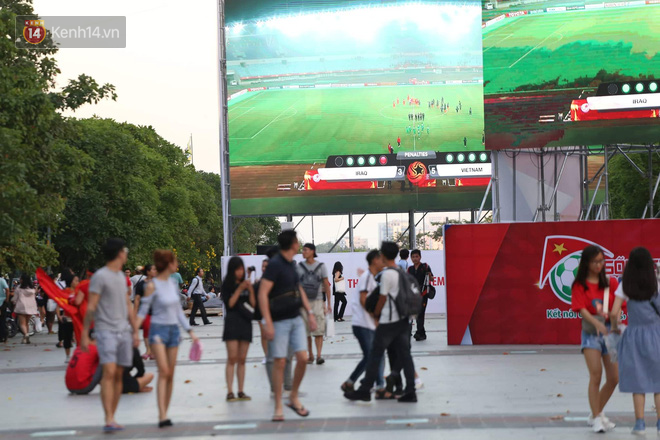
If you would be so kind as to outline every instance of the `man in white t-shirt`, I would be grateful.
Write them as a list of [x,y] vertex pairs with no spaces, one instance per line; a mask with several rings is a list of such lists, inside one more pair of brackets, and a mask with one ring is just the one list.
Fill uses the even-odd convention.
[[395,261],[399,250],[398,245],[392,242],[383,242],[380,250],[385,268],[381,275],[380,286],[380,296],[374,312],[376,327],[372,349],[367,365],[366,373],[359,389],[345,392],[344,396],[350,400],[371,401],[371,389],[378,376],[380,361],[386,350],[394,350],[396,365],[391,365],[392,372],[398,372],[403,368],[406,379],[406,387],[405,392],[397,401],[407,403],[417,402],[415,387],[415,372],[414,365],[410,351],[410,325],[407,317],[400,318],[396,308],[395,300],[399,293],[399,284],[402,273]]
[[405,271],[407,271],[410,264],[408,260],[408,259],[410,255],[410,251],[406,249],[402,249],[399,254],[400,258],[399,262],[396,264],[400,267]]
[[[363,354],[362,358],[351,374],[348,380],[342,385],[341,389],[345,392],[354,389],[354,385],[362,373],[365,371],[373,343],[376,326],[373,318],[365,309],[365,304],[367,296],[373,292],[377,286],[377,282],[375,278],[383,269],[383,265],[382,258],[378,250],[373,250],[368,253],[366,258],[369,266],[368,270],[360,276],[357,285],[358,294],[351,295],[350,302],[352,317],[352,327],[353,333],[358,341]],[[383,377],[384,363],[385,362],[381,361],[379,372],[376,382],[378,393],[384,393],[384,381]]]

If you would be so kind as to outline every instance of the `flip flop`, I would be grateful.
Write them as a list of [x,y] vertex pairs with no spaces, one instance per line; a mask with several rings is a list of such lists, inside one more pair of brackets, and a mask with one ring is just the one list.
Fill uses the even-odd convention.
[[124,427],[115,423],[111,423],[113,424],[106,425],[103,427],[103,431],[107,433],[120,431],[124,430]]
[[279,423],[280,422],[284,422],[285,420],[284,415],[273,415],[272,419],[270,420],[273,422]]
[[299,408],[296,408],[293,403],[288,403],[286,406],[294,411],[298,416],[303,417],[308,417],[310,413],[304,406]]

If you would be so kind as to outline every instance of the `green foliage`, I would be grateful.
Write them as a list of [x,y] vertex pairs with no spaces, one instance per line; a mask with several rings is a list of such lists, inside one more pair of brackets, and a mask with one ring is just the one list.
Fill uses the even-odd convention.
[[[649,202],[649,178],[641,175],[624,156],[619,154],[615,156],[609,161],[610,216],[615,219],[640,218]],[[629,154],[631,159],[644,173],[648,173],[648,154]],[[656,154],[653,161],[653,184],[660,171],[660,160]],[[654,200],[654,215],[660,208],[660,190]]]
[[[223,242],[219,176],[196,171],[187,161],[182,149],[159,136],[153,128],[97,118],[82,120],[61,117],[60,111],[76,109],[85,104],[96,103],[105,98],[116,99],[115,88],[110,84],[99,85],[92,77],[82,74],[55,92],[56,77],[60,72],[53,57],[57,49],[36,50],[16,49],[15,15],[34,15],[31,0],[4,0],[0,9],[0,34],[9,37],[0,39],[0,227],[0,273],[12,270],[33,271],[36,267],[59,264],[78,270],[101,266],[100,247],[108,237],[117,236],[126,239],[129,246],[129,266],[148,263],[154,250],[158,248],[173,249],[179,257],[182,275],[189,278],[198,266],[217,273]],[[258,243],[274,243],[280,226],[275,218],[245,219],[236,231],[238,252],[252,252]]]
[[[64,203],[63,193],[68,189],[74,190],[84,176],[84,172],[71,172],[85,168],[85,157],[74,152],[68,144],[62,141],[69,133],[68,123],[56,110],[69,108],[67,101],[58,106],[54,101],[58,93],[48,92],[55,86],[55,77],[59,72],[54,59],[56,49],[36,50],[16,49],[14,42],[16,38],[15,15],[33,15],[31,2],[24,0],[6,0],[0,9],[0,34],[8,37],[0,39],[0,141],[0,171],[2,175],[0,186],[0,270],[5,271],[11,268],[30,270],[39,265],[55,263],[56,252],[48,245],[48,231],[55,232],[60,222]],[[69,86],[68,93],[76,93],[78,105],[103,98],[111,87],[106,84],[105,89],[95,88],[95,83],[87,83],[85,88],[76,90],[76,83]]]

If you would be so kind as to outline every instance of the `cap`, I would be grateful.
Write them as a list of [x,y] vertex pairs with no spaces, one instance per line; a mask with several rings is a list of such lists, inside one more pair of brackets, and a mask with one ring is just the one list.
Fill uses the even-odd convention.
[[313,251],[314,252],[314,256],[315,258],[319,256],[317,255],[316,250],[316,246],[312,243],[307,243],[303,245],[303,248],[307,248]]

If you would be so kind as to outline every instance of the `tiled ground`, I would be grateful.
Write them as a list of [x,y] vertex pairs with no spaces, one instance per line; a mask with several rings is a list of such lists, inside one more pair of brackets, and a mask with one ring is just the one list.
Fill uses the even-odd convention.
[[[111,435],[115,439],[138,438],[207,438],[238,434],[242,438],[335,439],[338,432],[360,439],[374,439],[404,431],[409,438],[483,439],[488,438],[538,439],[545,438],[579,439],[594,437],[585,426],[588,412],[586,397],[587,375],[583,360],[576,346],[516,346],[447,347],[444,317],[431,315],[427,342],[412,342],[416,368],[425,383],[417,404],[401,404],[394,402],[351,403],[342,398],[339,386],[359,360],[359,348],[352,335],[349,321],[337,326],[338,335],[326,342],[324,350],[325,366],[309,366],[303,385],[303,402],[311,411],[310,419],[302,419],[288,411],[286,423],[274,424],[269,421],[273,408],[261,358],[261,348],[256,337],[249,355],[246,392],[254,398],[251,402],[226,403],[224,378],[225,352],[220,318],[212,326],[198,327],[205,349],[203,362],[195,363],[185,360],[189,346],[186,341],[182,346],[170,415],[176,426],[166,430],[155,428],[156,414],[155,393],[122,396],[117,416],[119,422],[127,426],[126,431]],[[100,432],[102,413],[98,388],[88,396],[69,396],[63,384],[64,353],[54,347],[56,336],[35,335],[30,346],[21,346],[17,336],[6,346],[0,345],[0,439],[53,438],[109,438]],[[630,438],[629,429],[633,421],[630,397],[616,392],[608,408],[609,416],[620,425],[608,438]],[[649,411],[647,419],[649,427],[655,427],[655,417]],[[156,373],[154,362],[148,362],[147,369]],[[649,429],[649,436],[655,436],[655,429]]]

